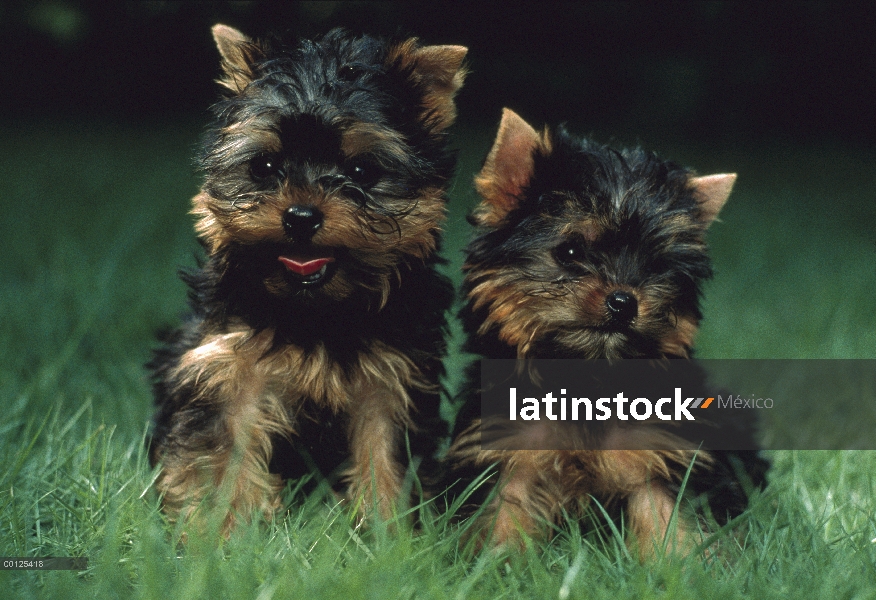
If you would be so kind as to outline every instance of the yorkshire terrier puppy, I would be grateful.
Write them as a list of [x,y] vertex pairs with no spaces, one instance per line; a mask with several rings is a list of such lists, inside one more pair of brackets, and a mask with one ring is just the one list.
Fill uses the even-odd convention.
[[[467,351],[492,359],[688,359],[701,316],[699,301],[701,283],[713,274],[704,235],[729,197],[736,174],[701,176],[643,150],[616,150],[568,134],[564,128],[539,132],[506,108],[494,144],[475,183],[482,200],[471,219],[478,232],[468,247],[463,290],[467,303],[461,314],[468,336]],[[606,440],[586,433],[571,450],[519,450],[485,449],[481,442],[480,369],[474,363],[446,462],[450,482],[463,487],[492,465],[498,465],[494,496],[475,525],[482,542],[492,546],[519,545],[524,537],[544,538],[550,524],[581,509],[591,497],[623,507],[633,542],[645,556],[665,537],[682,479],[696,454],[696,446],[656,429],[616,430],[615,435],[648,435],[658,442],[653,449],[641,450],[634,440]],[[699,452],[688,489],[709,495],[717,519],[740,513],[747,501],[738,474],[756,484],[762,483],[766,464],[753,453]],[[683,522],[677,535],[685,537]]]
[[161,465],[156,485],[170,519],[187,518],[199,507],[208,515],[218,511],[227,532],[237,519],[271,515],[279,508],[283,479],[301,476],[314,468],[336,478],[342,494],[364,514],[372,510],[389,519],[401,497],[409,453],[429,461],[446,429],[439,417],[439,378],[445,346],[446,312],[454,299],[450,282],[435,270],[447,188],[456,160],[447,148],[446,130],[455,118],[454,96],[464,80],[466,47],[421,45],[416,39],[392,41],[334,30],[320,38],[291,44],[253,41],[233,28],[217,24],[212,31],[222,59],[224,98],[213,107],[215,120],[205,137],[199,163],[206,179],[193,204],[197,232],[207,254],[201,267],[182,276],[189,285],[192,314],[167,340],[150,365],[158,407],[150,451],[152,463]]

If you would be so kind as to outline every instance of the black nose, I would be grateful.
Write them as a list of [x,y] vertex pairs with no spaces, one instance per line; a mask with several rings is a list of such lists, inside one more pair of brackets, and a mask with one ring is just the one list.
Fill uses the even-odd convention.
[[323,215],[318,209],[308,206],[292,206],[286,210],[282,219],[284,228],[288,237],[294,241],[299,242],[309,241],[320,227],[323,221]]
[[636,299],[631,294],[621,291],[617,291],[608,295],[606,299],[606,305],[612,320],[619,323],[627,324],[633,320],[638,314],[638,308]]

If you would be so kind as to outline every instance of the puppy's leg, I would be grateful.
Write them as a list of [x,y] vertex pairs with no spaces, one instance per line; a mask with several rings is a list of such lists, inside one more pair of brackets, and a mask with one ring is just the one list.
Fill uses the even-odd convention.
[[692,539],[680,515],[674,531],[668,532],[671,518],[676,502],[676,495],[670,489],[668,484],[672,476],[670,464],[683,465],[693,457],[692,453],[681,451],[666,452],[642,450],[606,450],[598,453],[600,464],[600,484],[605,495],[625,497],[628,523],[631,534],[627,542],[636,547],[641,559],[647,559],[661,548],[668,533],[672,535],[667,547],[670,551],[684,554],[691,544]]
[[685,554],[690,544],[689,536],[681,519],[677,518],[675,530],[669,531],[670,520],[676,503],[676,498],[661,481],[656,480],[639,485],[627,496],[627,516],[633,542],[637,545],[639,556],[643,560],[653,556],[662,546],[667,535],[671,536],[667,548],[668,552]]
[[202,345],[182,355],[179,364],[172,374],[178,388],[189,394],[185,403],[169,417],[168,432],[155,452],[163,467],[156,483],[167,512],[172,518],[189,519],[197,510],[205,513],[196,519],[202,524],[211,515],[221,516],[223,531],[228,532],[238,518],[248,519],[257,512],[269,518],[279,506],[279,492],[282,487],[279,477],[268,472],[268,465],[271,455],[271,435],[288,433],[285,413],[249,354],[234,343],[234,335],[209,336]]
[[360,515],[365,516],[374,508],[384,521],[392,518],[401,494],[404,468],[398,455],[404,424],[406,420],[406,398],[398,398],[399,392],[378,384],[361,386],[356,401],[349,409],[350,415],[349,436],[351,457],[349,499],[360,504]]
[[[518,450],[505,453],[500,462],[497,486],[498,492],[477,524],[480,540],[479,546],[485,544],[494,548],[510,548],[523,549],[527,537],[542,540],[547,538],[543,529],[559,517],[564,502],[562,456],[553,451]],[[494,461],[486,461],[482,464],[489,464]]]

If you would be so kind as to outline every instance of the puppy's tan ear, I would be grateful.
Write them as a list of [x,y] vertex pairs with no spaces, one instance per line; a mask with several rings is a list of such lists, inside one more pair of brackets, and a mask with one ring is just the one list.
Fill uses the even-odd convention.
[[441,131],[453,123],[456,117],[454,97],[462,85],[467,72],[463,62],[468,50],[465,46],[449,45],[419,46],[415,37],[391,47],[386,62],[388,67],[395,68],[409,74],[411,81],[424,89],[423,108],[428,115],[434,131]]
[[473,217],[479,226],[496,227],[503,221],[507,214],[518,207],[524,191],[529,184],[534,170],[534,155],[537,151],[545,155],[550,154],[550,143],[547,130],[540,134],[518,115],[506,107],[503,112],[496,139],[488,155],[481,171],[475,178],[475,186],[482,199],[481,204],[475,209]]
[[252,67],[253,63],[264,58],[264,53],[260,46],[242,33],[234,28],[217,23],[212,29],[213,36],[222,59],[223,79],[217,80],[219,84],[236,93],[241,92],[252,80],[254,76]]
[[720,211],[727,201],[737,178],[735,173],[719,174],[690,178],[690,184],[694,191],[695,198],[699,204],[701,220],[708,226],[716,219]]

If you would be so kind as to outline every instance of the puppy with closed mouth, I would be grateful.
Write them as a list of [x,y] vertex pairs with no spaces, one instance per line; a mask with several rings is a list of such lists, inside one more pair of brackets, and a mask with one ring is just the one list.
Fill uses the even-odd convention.
[[[467,303],[460,313],[468,336],[466,350],[487,359],[565,359],[608,360],[646,359],[652,363],[690,358],[701,316],[700,303],[702,284],[713,275],[705,234],[728,199],[736,174],[697,175],[690,170],[642,149],[617,150],[568,133],[563,127],[538,132],[511,110],[505,109],[496,139],[475,184],[482,200],[471,217],[477,233],[467,249],[463,292]],[[482,435],[488,426],[481,418],[480,369],[472,364],[451,447],[445,459],[447,483],[461,493],[491,465],[498,465],[496,474],[472,496],[471,509],[483,508],[475,528],[480,546],[520,546],[525,538],[543,539],[564,514],[577,514],[594,498],[625,511],[631,541],[645,557],[665,539],[685,472],[693,464],[688,490],[705,497],[715,518],[722,522],[742,512],[747,504],[746,485],[762,485],[768,464],[754,452],[698,451],[679,429],[662,429],[647,423],[638,428],[583,427],[565,450],[541,446],[529,449],[483,448]],[[525,431],[554,444],[554,428],[531,426]],[[678,528],[679,539],[694,529],[681,522]]]

